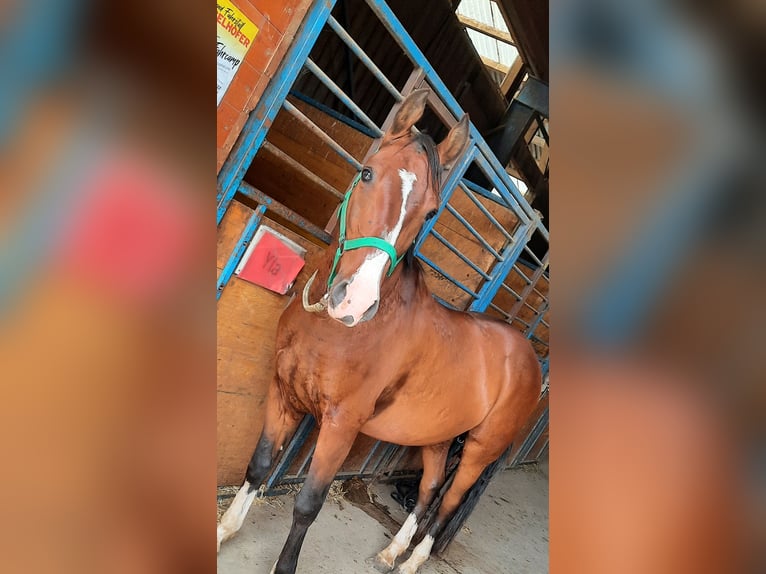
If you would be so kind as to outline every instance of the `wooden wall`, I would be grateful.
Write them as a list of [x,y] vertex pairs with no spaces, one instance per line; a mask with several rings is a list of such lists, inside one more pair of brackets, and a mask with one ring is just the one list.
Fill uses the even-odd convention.
[[[276,294],[234,276],[224,290],[218,304],[217,376],[218,404],[217,440],[218,484],[235,484],[240,482],[263,424],[264,404],[274,368],[274,344],[278,319],[295,289],[284,296]],[[219,229],[217,268],[219,273],[252,212],[250,208],[237,201],[233,201]],[[267,218],[262,223],[286,235],[307,249],[306,264],[296,280],[296,285],[302,286],[316,267],[323,249]]]

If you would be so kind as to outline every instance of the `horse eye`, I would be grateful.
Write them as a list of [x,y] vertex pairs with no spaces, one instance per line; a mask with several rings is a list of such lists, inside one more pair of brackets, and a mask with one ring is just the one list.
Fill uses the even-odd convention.
[[434,217],[437,213],[437,210],[430,210],[426,215],[425,220],[427,221]]
[[373,174],[372,175],[372,170],[366,167],[362,169],[362,173],[361,177],[362,181],[368,182],[371,181]]

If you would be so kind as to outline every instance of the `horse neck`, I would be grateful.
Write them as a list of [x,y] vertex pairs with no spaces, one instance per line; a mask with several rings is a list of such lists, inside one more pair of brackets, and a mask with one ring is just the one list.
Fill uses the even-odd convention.
[[401,306],[411,306],[424,297],[430,297],[422,275],[422,271],[416,262],[409,264],[405,261],[398,267],[390,277],[384,277],[380,291],[380,307],[378,314],[398,311]]

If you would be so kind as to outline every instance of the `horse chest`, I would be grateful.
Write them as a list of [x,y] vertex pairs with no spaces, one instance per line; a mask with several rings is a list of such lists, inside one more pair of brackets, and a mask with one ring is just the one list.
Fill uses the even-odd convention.
[[279,381],[284,396],[291,397],[290,401],[297,410],[305,410],[316,414],[329,404],[342,402],[357,391],[362,381],[369,382],[376,374],[371,372],[374,366],[369,360],[367,352],[362,354],[330,336],[320,328],[304,328],[293,331],[283,339],[287,342],[278,348],[276,358],[276,368]]

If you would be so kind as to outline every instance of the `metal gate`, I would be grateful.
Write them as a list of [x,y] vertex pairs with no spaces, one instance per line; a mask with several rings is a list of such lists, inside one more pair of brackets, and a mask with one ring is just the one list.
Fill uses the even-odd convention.
[[[442,183],[440,206],[436,216],[427,222],[416,241],[415,252],[437,286],[435,297],[450,307],[497,314],[530,337],[543,366],[544,382],[541,399],[548,394],[548,230],[501,165],[475,126],[471,124],[469,145]],[[366,5],[407,57],[412,69],[403,87],[398,88],[389,79],[332,14],[336,0],[319,0],[311,7],[281,67],[251,114],[219,175],[217,220],[219,225],[233,198],[239,194],[258,204],[221,273],[217,285],[217,297],[221,295],[266,212],[273,211],[329,245],[330,234],[242,180],[259,149],[268,147],[296,169],[304,169],[299,162],[274,147],[265,139],[270,126],[281,109],[300,122],[357,171],[364,161],[353,156],[287,99],[300,73],[310,73],[351,112],[344,120],[376,138],[388,128],[395,110],[379,126],[310,56],[321,31],[334,33],[352,55],[369,71],[381,87],[398,103],[414,90],[426,86],[432,91],[427,105],[448,129],[465,113],[387,4],[381,0],[366,0]],[[314,445],[308,440],[315,423],[309,415],[300,425],[266,483],[271,490],[276,484],[302,481],[310,463]],[[360,468],[340,474],[339,478],[395,474],[408,448],[379,442],[373,445]],[[548,447],[538,442],[547,425],[547,407],[513,456],[512,465],[532,460]],[[456,229],[475,246],[469,254],[457,247],[448,235]],[[320,180],[324,189],[330,189],[340,202],[343,192]],[[366,154],[375,152],[377,140]],[[528,244],[534,236],[535,250]],[[530,453],[537,443],[536,455]]]

